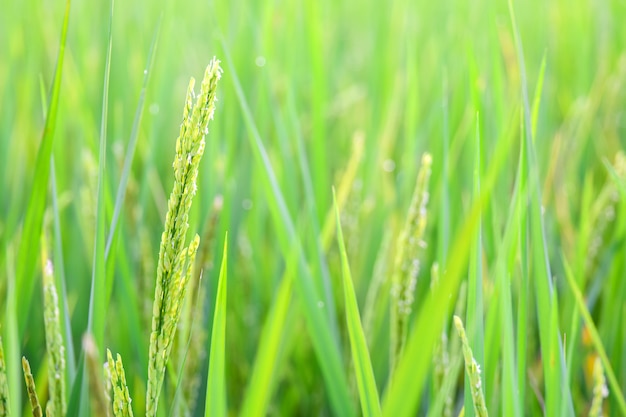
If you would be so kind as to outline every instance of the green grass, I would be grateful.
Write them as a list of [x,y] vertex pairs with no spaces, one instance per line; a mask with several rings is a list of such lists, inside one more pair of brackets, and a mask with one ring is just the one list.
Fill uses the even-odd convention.
[[[623,2],[459,1],[432,2],[331,0],[202,2],[197,0],[150,2],[25,2],[9,2],[0,13],[0,191],[0,407],[12,416],[31,415],[31,401],[43,412],[67,408],[67,415],[92,415],[106,407],[112,415],[289,415],[474,416],[476,376],[489,415],[535,416],[625,415],[626,359],[626,116],[626,7]],[[182,193],[180,173],[172,170],[189,78],[200,73],[214,56],[223,61],[215,111],[197,169],[195,198],[167,208],[171,190]],[[180,214],[172,234],[160,249],[162,233],[172,210]],[[167,328],[164,345],[152,346],[150,333]],[[467,344],[462,347],[452,316],[464,322]],[[424,155],[430,155],[430,180],[419,173]],[[464,351],[474,359],[468,362],[474,383],[464,373]],[[154,303],[165,287],[172,299]],[[176,263],[170,274],[163,271],[164,259]],[[401,300],[393,295],[398,282],[403,290]],[[410,302],[399,316],[398,301]],[[29,366],[25,385],[22,357]]]

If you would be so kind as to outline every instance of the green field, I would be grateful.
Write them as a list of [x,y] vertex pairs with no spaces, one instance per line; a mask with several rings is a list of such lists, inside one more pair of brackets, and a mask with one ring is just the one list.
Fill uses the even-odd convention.
[[[0,416],[141,416],[487,416],[626,416],[626,23],[625,1],[372,1],[364,0],[107,2],[10,0],[0,6]],[[196,78],[194,92],[185,100],[190,77]]]

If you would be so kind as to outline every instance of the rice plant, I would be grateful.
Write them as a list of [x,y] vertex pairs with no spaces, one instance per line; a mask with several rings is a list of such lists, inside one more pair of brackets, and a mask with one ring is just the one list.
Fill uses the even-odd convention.
[[197,189],[196,183],[200,161],[206,147],[204,138],[208,131],[208,123],[214,117],[217,83],[221,75],[221,69],[218,61],[214,59],[207,67],[199,95],[194,99],[194,78],[189,84],[180,132],[176,145],[176,153],[174,163],[175,180],[173,189],[169,199],[164,232],[161,237],[153,311],[150,344],[146,400],[147,416],[156,416],[160,393],[176,330],[185,298],[186,290],[193,273],[193,269],[200,240],[197,234],[187,246],[185,242],[188,228],[188,219],[192,201]]

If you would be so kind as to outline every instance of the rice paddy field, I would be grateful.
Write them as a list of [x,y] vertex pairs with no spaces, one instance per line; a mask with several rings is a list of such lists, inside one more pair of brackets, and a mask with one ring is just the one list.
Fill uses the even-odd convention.
[[130,2],[26,0],[2,2],[0,15],[0,416],[452,416],[626,416],[626,347],[626,2],[617,0],[442,1],[268,0]]

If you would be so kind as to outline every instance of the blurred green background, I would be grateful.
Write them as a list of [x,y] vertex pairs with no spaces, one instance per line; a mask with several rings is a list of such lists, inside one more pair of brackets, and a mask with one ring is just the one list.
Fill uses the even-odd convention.
[[[107,312],[106,345],[123,356],[132,397],[141,408],[150,322],[128,319],[129,309],[150,313],[158,248],[173,177],[171,168],[188,78],[199,78],[213,55],[224,61],[227,47],[233,66],[223,63],[224,73],[218,92],[218,106],[207,139],[190,229],[202,234],[216,196],[222,195],[224,204],[210,253],[220,254],[226,229],[230,235],[226,378],[229,408],[235,413],[242,402],[261,331],[286,264],[262,182],[263,168],[253,157],[249,134],[233,83],[237,75],[315,277],[332,276],[346,370],[350,370],[336,245],[324,253],[323,269],[316,260],[317,235],[332,207],[331,187],[338,184],[353,152],[354,137],[363,135],[364,155],[344,211],[344,225],[357,296],[363,305],[385,234],[396,235],[410,199],[422,152],[433,154],[429,223],[416,304],[428,293],[430,265],[463,224],[471,200],[474,135],[478,119],[484,173],[491,164],[498,142],[511,142],[483,218],[487,294],[516,171],[519,144],[520,74],[506,1],[378,1],[328,0],[270,1],[233,0],[226,2],[188,0],[155,2],[140,0],[115,3],[113,23],[106,176],[108,226],[151,47],[161,21],[131,175],[111,260],[106,266],[113,293]],[[574,263],[581,252],[577,243],[593,201],[582,197],[586,181],[593,196],[610,181],[602,160],[612,161],[626,143],[626,1],[530,1],[514,3],[523,44],[531,100],[544,58],[545,68],[536,139],[550,258],[561,295],[561,330],[569,329],[573,304],[560,267],[561,252]],[[87,322],[95,224],[102,91],[108,32],[109,3],[75,0],[72,4],[53,154],[62,241],[62,256],[74,345],[78,347]],[[15,258],[44,124],[44,103],[52,82],[65,2],[46,0],[8,1],[0,6],[0,298],[7,297],[7,278],[15,272]],[[603,287],[607,281],[623,279],[624,228],[607,228],[600,238],[598,251],[583,281],[592,295],[589,303],[622,386],[626,386],[624,286]],[[323,415],[329,412],[328,398],[304,325],[284,343],[270,415]],[[44,364],[41,294],[37,285],[26,334],[19,346],[37,371]],[[440,227],[444,139],[449,142],[447,193],[450,199],[450,231],[446,237]],[[583,410],[590,392],[582,354],[572,382],[576,408]],[[381,340],[371,347],[372,360],[381,390],[387,373],[387,343]],[[203,274],[207,284],[206,327],[210,326],[218,269],[212,266]],[[298,157],[296,137],[303,141],[314,192],[308,194]],[[374,341],[386,336],[385,309],[380,307]],[[539,411],[533,392],[526,393],[529,414]],[[52,234],[51,194],[43,231]],[[310,211],[307,200],[312,194],[315,206]],[[566,340],[587,349],[582,340]],[[5,309],[0,307],[0,323],[4,323]],[[133,294],[122,283],[132,283]],[[300,324],[301,314],[290,319]]]

